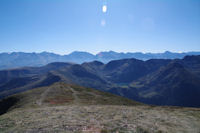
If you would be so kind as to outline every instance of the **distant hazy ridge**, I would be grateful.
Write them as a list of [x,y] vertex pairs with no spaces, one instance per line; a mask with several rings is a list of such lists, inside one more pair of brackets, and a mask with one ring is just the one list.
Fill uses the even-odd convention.
[[127,58],[134,58],[142,60],[155,59],[173,59],[178,58],[180,59],[187,55],[200,55],[200,52],[196,52],[178,53],[174,53],[167,51],[164,53],[142,53],[138,52],[132,53],[118,53],[113,51],[105,52],[101,52],[95,55],[92,54],[87,52],[83,52],[75,51],[68,55],[60,55],[52,53],[47,52],[37,53],[25,53],[21,52],[5,53],[0,53],[0,69],[4,69],[20,67],[29,66],[40,66],[45,65],[52,62],[67,62],[80,63],[93,61],[95,60],[100,61],[104,63],[107,63],[112,60],[115,60]]

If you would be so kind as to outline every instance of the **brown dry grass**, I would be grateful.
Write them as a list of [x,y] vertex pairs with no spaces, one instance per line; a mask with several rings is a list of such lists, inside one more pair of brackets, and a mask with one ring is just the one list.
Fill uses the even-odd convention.
[[58,83],[51,86],[36,89],[12,96],[20,100],[14,106],[10,108],[8,112],[0,116],[0,133],[14,133],[12,132],[20,133],[25,132],[30,133],[47,132],[54,133],[59,132],[69,133],[73,132],[94,133],[132,133],[159,133],[163,132],[174,133],[180,132],[181,133],[200,133],[200,109],[190,108],[168,107],[164,107],[148,106],[117,96],[92,89],[71,85],[67,85],[63,83]]
[[200,109],[186,108],[161,107],[141,106],[131,106],[99,105],[91,105],[87,106],[75,105],[69,105],[67,106],[44,107],[33,109],[24,109],[14,110],[1,116],[0,117],[0,132],[59,132],[86,132],[84,133],[94,132],[98,133],[103,132],[143,132],[151,132],[149,133],[161,132],[178,133],[176,132],[200,133]]

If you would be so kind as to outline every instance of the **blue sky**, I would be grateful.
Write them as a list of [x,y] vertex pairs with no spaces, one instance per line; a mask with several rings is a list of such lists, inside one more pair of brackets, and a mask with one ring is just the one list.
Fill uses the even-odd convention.
[[[162,52],[167,50],[176,52],[187,51],[200,51],[200,0],[0,0],[0,52],[11,52],[15,51],[32,52],[38,52],[47,51],[62,54],[67,54],[73,51],[87,51],[93,53],[97,53],[101,51],[106,51],[111,50],[119,52]],[[107,7],[106,11],[102,11],[103,6]]]

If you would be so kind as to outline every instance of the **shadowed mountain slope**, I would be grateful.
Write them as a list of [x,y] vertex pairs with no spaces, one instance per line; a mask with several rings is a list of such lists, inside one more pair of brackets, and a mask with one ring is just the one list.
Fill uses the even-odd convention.
[[106,64],[104,64],[98,61],[90,62],[81,64],[63,63],[60,62],[52,63],[42,67],[30,67],[6,70],[0,72],[0,98],[1,98],[20,92],[34,88],[53,84],[54,83],[60,81],[70,84],[77,84],[81,86],[94,88],[100,90],[107,91],[121,96],[151,104],[164,105],[191,106],[200,107],[199,103],[200,77],[200,63],[199,56],[187,56],[183,59],[176,59],[172,60],[164,59],[152,59],[147,61],[143,61],[135,59],[125,59],[112,61]]
[[139,93],[140,101],[151,104],[164,105],[186,106],[200,107],[200,78],[191,72],[190,72],[186,69],[179,63],[175,61],[155,72],[144,77],[139,80],[136,81],[131,85],[136,86],[140,86],[137,89]]
[[132,81],[144,76],[155,71],[161,67],[166,65],[172,60],[162,60],[156,59],[158,60],[153,60],[143,61],[135,59],[124,59],[122,60],[118,60],[109,62],[109,63],[104,66],[103,71],[104,71],[107,78],[109,80],[115,83],[128,83],[132,82]]

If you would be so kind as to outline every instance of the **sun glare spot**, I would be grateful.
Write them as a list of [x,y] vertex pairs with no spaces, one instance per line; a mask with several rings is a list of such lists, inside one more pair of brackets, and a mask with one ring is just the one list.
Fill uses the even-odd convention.
[[103,13],[106,13],[107,11],[107,6],[105,5],[103,5],[102,9]]
[[104,20],[105,19],[101,20],[101,25],[103,28],[106,24],[106,21]]

